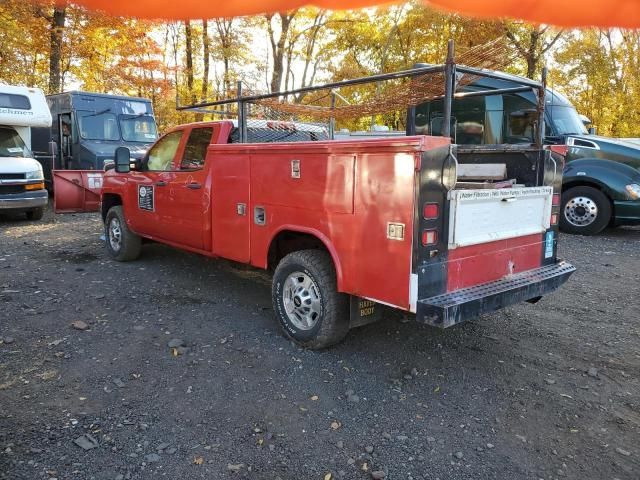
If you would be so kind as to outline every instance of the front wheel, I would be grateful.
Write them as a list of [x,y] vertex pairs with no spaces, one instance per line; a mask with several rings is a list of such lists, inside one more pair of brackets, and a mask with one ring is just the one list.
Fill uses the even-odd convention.
[[141,238],[130,230],[127,226],[123,211],[122,206],[113,206],[108,212],[105,221],[106,248],[111,257],[118,261],[129,261],[134,260],[139,257],[141,249]]
[[312,349],[322,349],[339,342],[347,335],[349,328],[349,296],[338,292],[335,269],[331,257],[327,252],[319,250],[303,250],[291,253],[284,257],[275,270],[272,287],[272,302],[280,325],[285,335],[304,347]]
[[28,220],[33,221],[41,220],[43,218],[44,214],[44,207],[39,207],[34,209],[26,212],[26,216]]
[[586,235],[594,235],[602,231],[610,222],[612,213],[611,204],[608,198],[599,190],[592,187],[584,186],[577,186],[569,189],[562,194],[562,200],[560,220],[560,226],[562,230],[568,233]]

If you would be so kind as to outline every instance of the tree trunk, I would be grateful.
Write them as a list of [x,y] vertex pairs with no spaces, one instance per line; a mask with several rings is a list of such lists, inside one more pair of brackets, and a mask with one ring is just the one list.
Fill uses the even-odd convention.
[[194,79],[193,62],[192,34],[191,26],[189,20],[185,20],[185,44],[186,64],[187,86],[191,101],[192,105],[196,103],[196,97],[193,88]]
[[208,94],[209,70],[210,44],[208,34],[208,22],[205,18],[203,21],[203,30],[202,34],[203,46],[203,65],[204,69],[203,74],[203,80],[201,92],[202,92],[202,100],[205,101]]
[[220,49],[222,56],[224,68],[223,77],[223,86],[225,95],[231,91],[230,66],[231,49],[233,42],[233,19],[216,19],[215,21],[220,45]]
[[271,23],[273,16],[270,15],[266,16],[267,22],[267,27],[270,39],[274,66],[270,86],[271,92],[276,92],[280,90],[284,73],[284,56],[286,52],[288,34],[292,19],[296,14],[296,10],[288,14],[277,13],[279,14],[281,26],[279,35],[277,39]]
[[511,41],[517,52],[526,63],[527,67],[526,77],[533,79],[536,75],[540,67],[540,62],[544,59],[544,55],[553,47],[563,34],[564,30],[558,30],[553,36],[549,35],[549,26],[533,26],[522,29],[514,28],[512,31],[506,22],[503,26],[506,37]]
[[538,68],[537,63],[538,65],[538,59],[534,56],[536,55],[530,55],[526,58],[527,64],[527,72],[526,76],[531,79],[534,79],[536,72]]
[[230,72],[229,58],[225,53],[223,61],[224,65],[224,79],[223,84],[224,82],[225,95],[229,93],[231,91],[231,87]]
[[55,6],[50,23],[50,44],[49,79],[49,94],[58,93],[61,91],[61,61],[62,55],[63,33],[66,15],[66,7],[61,7]]

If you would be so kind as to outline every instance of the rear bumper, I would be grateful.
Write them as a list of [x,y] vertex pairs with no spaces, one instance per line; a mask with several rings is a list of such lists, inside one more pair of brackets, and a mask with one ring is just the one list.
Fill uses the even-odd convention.
[[19,210],[26,210],[46,206],[48,202],[48,192],[45,190],[37,190],[14,194],[0,194],[0,211]]
[[443,328],[449,327],[485,313],[491,312],[521,302],[534,299],[554,291],[564,283],[576,269],[570,264],[563,261],[554,264],[541,267],[523,272],[495,281],[457,290],[417,301],[416,319],[420,322]]

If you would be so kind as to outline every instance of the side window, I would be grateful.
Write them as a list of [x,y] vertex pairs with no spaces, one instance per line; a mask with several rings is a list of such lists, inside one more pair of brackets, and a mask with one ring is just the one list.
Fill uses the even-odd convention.
[[[415,109],[415,133],[421,135],[434,135],[432,128],[432,119],[435,117],[442,117],[442,101],[438,100],[417,105]],[[440,125],[439,123],[438,129],[440,129]]]
[[192,129],[185,147],[180,167],[182,169],[196,169],[204,166],[208,146],[210,145],[212,135],[213,131],[213,127],[207,127],[205,128],[196,128]]
[[503,144],[503,112],[504,108],[502,95],[491,95],[485,97],[486,114],[484,119],[486,119],[484,137],[484,143],[489,144]]
[[513,95],[504,95],[504,113],[505,117],[504,128],[505,129],[504,138],[505,143],[515,144],[520,143],[533,143],[537,116],[535,105],[529,101],[519,96]]
[[[435,136],[442,136],[443,125],[444,123],[444,118],[440,112],[436,112],[432,117],[429,127],[430,133],[428,134]],[[450,130],[453,143],[460,143],[456,141],[457,128],[457,121],[456,117],[452,115],[450,122]]]
[[148,158],[147,169],[151,171],[161,171],[170,170],[183,133],[182,131],[176,131],[168,134],[156,143],[150,150],[148,154]]
[[456,143],[461,144],[483,144],[485,131],[485,97],[468,97],[454,100],[453,107],[453,114],[457,122],[455,127],[456,137]]

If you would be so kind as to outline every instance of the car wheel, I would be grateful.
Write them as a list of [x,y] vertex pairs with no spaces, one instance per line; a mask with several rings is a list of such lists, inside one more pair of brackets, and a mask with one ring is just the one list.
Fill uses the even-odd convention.
[[587,235],[594,235],[602,231],[610,223],[612,210],[610,201],[601,191],[595,188],[586,186],[577,186],[569,189],[562,194],[562,199],[560,221],[560,226],[563,231],[569,233]]
[[279,263],[274,274],[272,286],[272,296],[273,306],[282,329],[286,336],[302,346],[311,349],[321,349],[340,342],[349,332],[349,296],[337,291],[336,271],[331,257],[326,251],[316,250],[303,250],[288,254]]
[[44,215],[44,208],[40,207],[32,210],[27,211],[26,214],[27,219],[30,220],[36,221],[42,219]]
[[112,258],[118,261],[129,261],[134,260],[139,257],[141,249],[141,238],[137,235],[129,230],[124,215],[123,210],[121,206],[113,206],[108,212],[105,221],[105,227],[106,247],[108,252]]

